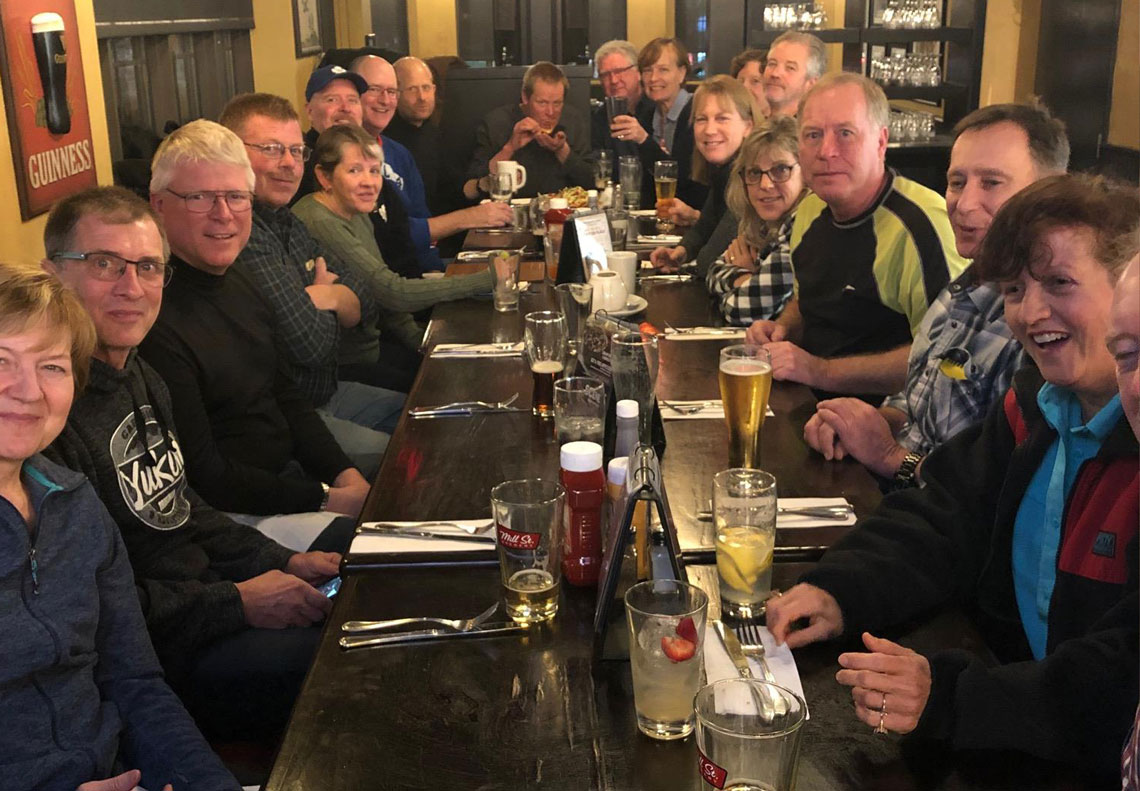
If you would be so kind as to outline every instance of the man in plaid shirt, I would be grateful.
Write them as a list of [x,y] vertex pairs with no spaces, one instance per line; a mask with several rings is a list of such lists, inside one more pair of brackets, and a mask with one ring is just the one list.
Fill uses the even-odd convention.
[[[839,398],[821,401],[805,428],[805,440],[831,460],[851,455],[873,472],[901,487],[915,483],[922,458],[939,444],[982,417],[1004,395],[1023,354],[1005,322],[1003,304],[998,284],[976,282],[971,267],[941,291],[924,316],[910,351],[905,391],[890,397],[877,410],[859,399]],[[1063,125],[1039,105],[1003,104],[982,108],[963,118],[955,128],[945,199],[959,255],[973,259],[995,214],[1004,202],[1037,179],[1067,171],[1070,146]]]
[[251,237],[234,264],[248,271],[274,310],[278,345],[300,390],[307,395],[343,450],[367,479],[371,479],[379,465],[404,403],[404,393],[350,381],[337,381],[338,364],[377,363],[376,352],[368,359],[337,360],[342,337],[376,321],[376,308],[349,269],[323,253],[302,222],[289,211],[288,204],[297,190],[308,153],[302,142],[299,118],[287,100],[267,94],[242,94],[231,100],[221,114],[222,123],[241,137],[247,148],[256,179]]

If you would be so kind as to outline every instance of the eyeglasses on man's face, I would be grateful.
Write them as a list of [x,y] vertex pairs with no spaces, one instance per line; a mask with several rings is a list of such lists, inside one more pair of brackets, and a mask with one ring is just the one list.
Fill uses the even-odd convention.
[[741,174],[745,184],[752,186],[759,184],[766,174],[772,183],[783,183],[789,181],[796,164],[777,163],[767,170],[752,166],[745,169]]
[[598,74],[599,81],[605,81],[617,78],[623,74],[631,70],[636,68],[636,64],[630,64],[630,65],[623,67],[612,69]]
[[398,98],[399,92],[396,88],[386,87],[378,85],[369,85],[365,93],[373,97],[392,99]]
[[259,151],[270,160],[280,160],[284,155],[286,151],[296,160],[303,162],[307,162],[311,155],[312,151],[307,145],[298,145],[286,146],[280,143],[274,142],[262,144],[251,143],[246,142],[243,144],[248,147]]
[[88,275],[97,281],[114,282],[120,279],[125,273],[128,265],[135,265],[138,280],[145,286],[161,288],[168,284],[173,274],[172,268],[161,260],[146,259],[142,260],[130,260],[110,252],[97,251],[88,253],[62,252],[52,256],[52,260],[78,261],[84,264]]
[[219,201],[223,201],[232,213],[241,213],[250,210],[252,203],[252,193],[247,191],[200,191],[182,194],[168,188],[164,190],[183,200],[189,212],[203,214],[210,212]]

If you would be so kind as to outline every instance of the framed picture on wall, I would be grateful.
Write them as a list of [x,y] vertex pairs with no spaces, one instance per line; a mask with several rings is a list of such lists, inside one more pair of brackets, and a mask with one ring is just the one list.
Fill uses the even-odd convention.
[[321,53],[323,49],[322,42],[319,0],[292,0],[295,42],[295,54],[298,58]]
[[97,184],[90,120],[76,18],[74,0],[4,0],[0,5],[0,77],[3,81],[5,106],[22,218],[26,221],[49,210],[58,199]]

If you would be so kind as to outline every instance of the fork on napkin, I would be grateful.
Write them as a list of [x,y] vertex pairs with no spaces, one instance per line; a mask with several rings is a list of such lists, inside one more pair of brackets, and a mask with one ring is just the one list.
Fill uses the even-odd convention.
[[[431,533],[439,538],[419,538],[399,535],[398,529],[389,533],[371,532],[359,532],[353,539],[349,550],[350,554],[390,554],[471,552],[495,550],[497,545],[493,542],[478,543],[467,540],[472,534],[457,527],[446,527],[441,525],[439,520],[428,521],[384,522],[380,524],[405,527]],[[456,525],[464,525],[472,528],[484,526],[489,520],[483,519],[446,520]],[[492,539],[495,534],[493,530],[484,534]],[[461,540],[447,540],[448,535],[455,536]],[[379,524],[364,522],[361,527]]]
[[[792,691],[804,699],[804,692],[793,654],[786,644],[778,646],[766,627],[758,626],[758,630],[765,649],[765,657],[776,684]],[[707,683],[739,677],[736,669],[711,625],[705,627],[704,655]],[[755,704],[750,695],[745,694],[731,704],[734,710],[745,712],[754,711]],[[755,678],[764,679],[761,666],[755,658],[749,658],[748,662]],[[810,711],[805,711],[805,718],[810,720]]]
[[[719,400],[682,400],[670,399],[666,401],[658,399],[658,403],[661,407],[662,420],[712,419],[724,419],[723,401]],[[769,406],[766,412],[766,417],[773,417],[774,413]],[[699,409],[692,409],[699,406]]]
[[744,338],[747,329],[743,327],[722,327],[698,326],[689,328],[680,328],[666,327],[663,333],[664,337],[669,340],[700,340],[734,338]]
[[431,356],[436,357],[508,357],[521,356],[524,349],[524,343],[520,341],[515,343],[479,343],[457,344],[437,344],[432,348]]

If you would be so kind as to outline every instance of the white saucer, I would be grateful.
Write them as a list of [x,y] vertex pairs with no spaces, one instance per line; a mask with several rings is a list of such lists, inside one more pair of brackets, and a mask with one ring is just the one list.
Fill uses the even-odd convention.
[[634,315],[646,309],[648,305],[647,301],[644,297],[637,295],[628,296],[626,305],[621,310],[608,311],[609,315],[620,317],[626,317]]

